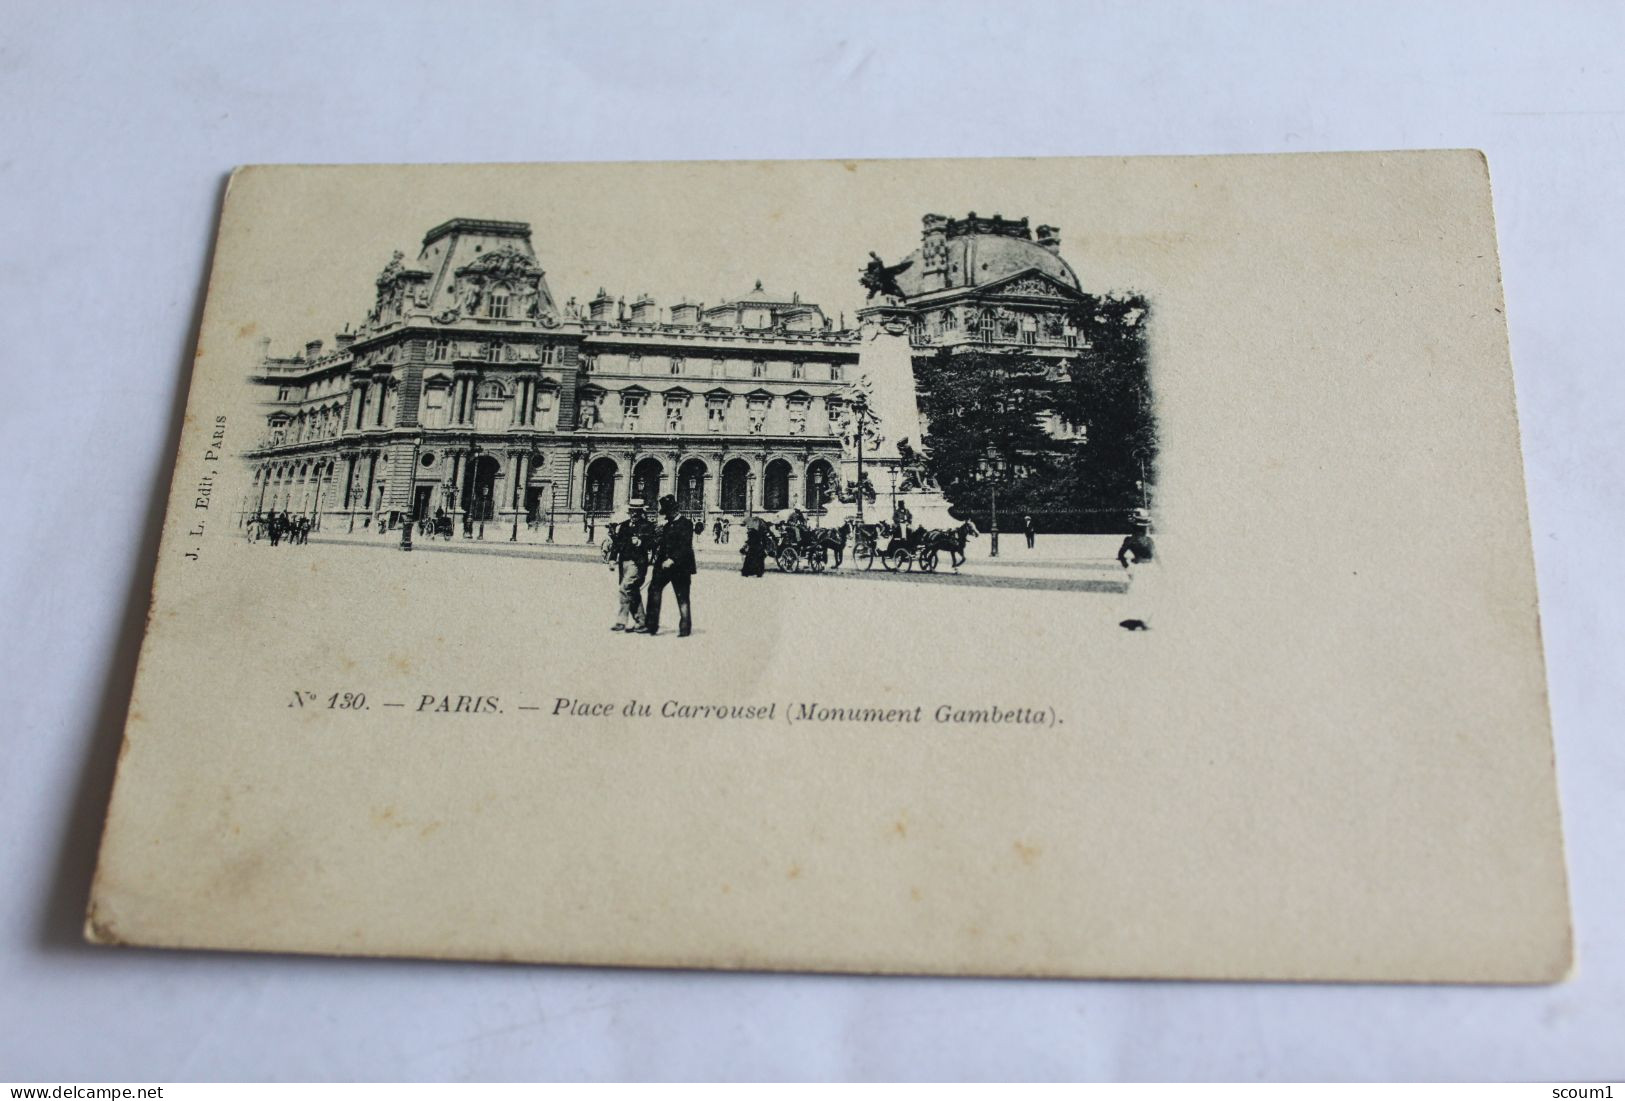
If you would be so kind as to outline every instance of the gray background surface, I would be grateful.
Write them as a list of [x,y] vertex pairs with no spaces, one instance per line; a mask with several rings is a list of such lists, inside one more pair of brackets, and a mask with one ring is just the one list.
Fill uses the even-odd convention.
[[[1620,71],[1625,9],[1607,4],[638,4],[396,3],[4,4],[0,58],[0,295],[9,323],[0,366],[0,516],[5,517],[0,754],[0,1080],[686,1078],[1605,1078],[1624,1074],[1625,746],[1618,735],[1624,653],[1617,549],[1625,535],[1625,383],[1621,379],[1625,84]],[[1269,152],[1464,146],[1486,150],[1493,175],[1530,492],[1579,955],[1575,979],[1547,989],[1406,988],[857,978],[666,973],[96,950],[77,934],[131,678],[224,174],[239,162],[498,161]],[[1412,516],[1419,555],[1432,552],[1428,516]]]

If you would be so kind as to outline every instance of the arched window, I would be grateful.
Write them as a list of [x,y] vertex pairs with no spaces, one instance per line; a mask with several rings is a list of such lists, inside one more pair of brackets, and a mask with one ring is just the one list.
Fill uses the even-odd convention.
[[703,513],[705,484],[709,472],[704,463],[697,459],[689,459],[679,468],[676,494],[680,511],[691,516]]
[[763,506],[765,512],[776,512],[790,507],[789,490],[790,464],[782,459],[775,459],[767,465],[764,475]]
[[491,291],[488,301],[488,316],[497,319],[506,319],[509,315],[509,308],[510,296],[505,288]]
[[811,513],[824,513],[829,501],[835,496],[836,484],[834,470],[829,462],[819,459],[810,464],[807,469],[805,492],[805,509]]
[[747,503],[750,473],[748,464],[744,459],[735,458],[726,463],[722,470],[721,507],[723,511],[733,513],[743,513],[747,511]]
[[609,514],[613,508],[615,483],[618,473],[614,461],[606,457],[600,457],[589,466],[586,473],[583,506],[587,513],[601,516]]

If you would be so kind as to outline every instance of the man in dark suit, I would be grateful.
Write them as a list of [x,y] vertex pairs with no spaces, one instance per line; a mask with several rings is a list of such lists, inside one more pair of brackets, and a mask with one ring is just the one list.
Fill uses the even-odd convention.
[[693,525],[687,518],[680,515],[675,497],[667,495],[660,498],[658,506],[661,520],[656,538],[653,571],[647,594],[644,632],[651,636],[658,633],[663,594],[666,583],[670,583],[678,603],[679,617],[679,638],[690,635],[692,627],[690,596],[691,578],[697,571],[693,547]]

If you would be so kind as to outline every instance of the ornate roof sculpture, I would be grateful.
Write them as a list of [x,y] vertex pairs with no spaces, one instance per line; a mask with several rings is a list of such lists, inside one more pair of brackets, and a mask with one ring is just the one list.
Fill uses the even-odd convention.
[[1033,270],[1080,294],[1082,286],[1071,266],[1060,255],[1059,229],[1048,225],[1039,225],[1035,239],[1027,218],[979,217],[973,212],[961,220],[933,214],[922,218],[922,244],[905,261],[908,266],[896,272],[896,282],[907,299],[949,290],[985,286]]

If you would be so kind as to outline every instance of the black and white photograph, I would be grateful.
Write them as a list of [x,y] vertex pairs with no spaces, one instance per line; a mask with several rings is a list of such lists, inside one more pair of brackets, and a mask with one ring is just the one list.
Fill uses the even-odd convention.
[[[658,267],[710,289],[666,300],[591,284],[626,270],[600,271],[594,253],[547,252],[558,224],[459,215],[412,234],[413,256],[396,247],[370,284],[354,287],[354,320],[305,342],[262,330],[248,375],[260,412],[240,452],[252,477],[236,498],[234,520],[247,542],[345,556],[357,545],[519,557],[536,562],[526,599],[571,619],[574,606],[556,602],[559,588],[594,587],[622,602],[612,630],[658,633],[658,581],[676,589],[683,637],[690,634],[690,579],[699,569],[703,628],[747,632],[716,598],[730,584],[711,574],[819,576],[818,599],[859,609],[872,579],[927,583],[909,598],[953,613],[955,585],[1119,596],[1152,562],[1157,440],[1147,343],[1151,303],[1137,290],[1110,286],[1106,256],[1091,256],[1086,234],[1076,246],[1096,285],[1082,284],[1054,224],[974,213],[922,215],[915,240],[904,223],[886,244],[896,262],[854,251],[850,270],[814,270],[797,257],[727,294],[701,258],[683,272],[680,251]],[[694,227],[629,221],[620,230],[650,255]],[[795,230],[778,214],[768,224],[735,226],[743,243]],[[336,257],[331,233],[314,253],[352,271],[363,255]],[[568,567],[601,560],[612,567],[611,585]],[[729,261],[745,271],[765,266],[744,243]],[[802,293],[804,284],[839,297],[824,303]],[[1146,629],[1144,608],[1122,625]],[[369,559],[371,572],[397,567]]]

